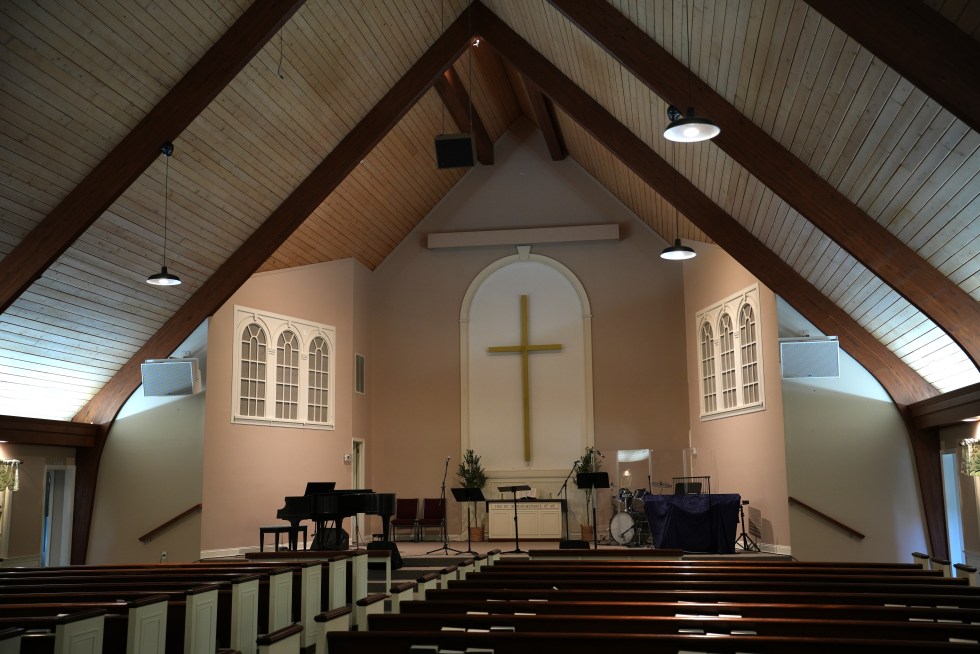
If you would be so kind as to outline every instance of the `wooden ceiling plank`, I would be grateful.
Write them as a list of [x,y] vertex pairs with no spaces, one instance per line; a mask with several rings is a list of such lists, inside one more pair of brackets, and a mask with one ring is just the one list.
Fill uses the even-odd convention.
[[[701,114],[710,116],[724,128],[712,142],[724,150],[882,279],[887,279],[894,287],[947,332],[957,342],[976,365],[980,368],[980,331],[974,328],[980,321],[980,305],[902,242],[863,212],[838,191],[700,80],[695,78],[663,49],[611,5],[583,0],[548,0],[663,98],[679,100],[688,96],[688,84],[693,84],[694,103]],[[881,26],[871,23],[876,31]],[[888,4],[875,0],[872,4]]]
[[237,74],[301,4],[304,0],[270,0],[254,3],[228,31],[209,49],[207,53],[140,122],[59,204],[17,247],[0,262],[0,312],[4,311],[35,280],[159,157],[159,148],[163,142],[176,138]]
[[980,131],[980,87],[977,83],[977,63],[980,59],[980,45],[949,22],[917,0],[863,0],[859,2],[844,0],[806,0],[809,4],[890,66],[938,101],[976,131]]
[[[434,86],[457,126],[461,132],[470,133],[474,141],[477,162],[483,165],[494,165],[494,148],[480,115],[473,105],[470,93],[468,93],[454,67],[449,67],[436,81]],[[470,57],[469,65],[472,65],[472,53],[468,53]]]

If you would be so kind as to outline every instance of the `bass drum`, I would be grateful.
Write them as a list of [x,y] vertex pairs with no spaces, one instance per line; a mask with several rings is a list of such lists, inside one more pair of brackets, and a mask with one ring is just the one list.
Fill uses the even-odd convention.
[[609,533],[611,538],[617,543],[621,545],[627,545],[633,540],[636,533],[637,527],[636,521],[639,516],[624,512],[613,515],[609,524]]

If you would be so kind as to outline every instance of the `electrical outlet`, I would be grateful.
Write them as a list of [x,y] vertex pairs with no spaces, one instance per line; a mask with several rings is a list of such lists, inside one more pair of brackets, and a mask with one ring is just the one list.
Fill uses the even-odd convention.
[[166,562],[168,557],[168,554],[166,550],[163,550],[160,557],[160,562]]

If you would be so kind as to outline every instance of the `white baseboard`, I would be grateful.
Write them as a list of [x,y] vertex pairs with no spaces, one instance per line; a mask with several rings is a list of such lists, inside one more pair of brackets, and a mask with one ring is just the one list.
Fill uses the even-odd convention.
[[40,555],[30,555],[28,556],[11,557],[0,561],[0,568],[29,567],[40,567]]
[[763,552],[787,556],[791,556],[791,547],[784,545],[775,545],[763,543],[760,546],[760,550]]
[[258,547],[251,546],[249,547],[226,548],[209,550],[201,550],[200,557],[202,560],[212,558],[224,558],[244,556],[248,552],[258,552]]

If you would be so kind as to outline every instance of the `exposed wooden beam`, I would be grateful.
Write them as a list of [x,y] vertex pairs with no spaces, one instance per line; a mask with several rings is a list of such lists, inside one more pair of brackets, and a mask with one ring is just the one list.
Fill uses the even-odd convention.
[[40,419],[12,416],[0,416],[0,439],[12,444],[31,445],[62,446],[80,448],[94,446],[97,428],[93,425],[62,421]]
[[944,507],[945,503],[942,475],[940,452],[941,442],[938,429],[923,429],[916,426],[906,407],[899,407],[900,413],[908,431],[919,489],[923,504],[930,551],[932,555],[941,558],[949,558],[949,546]]
[[567,158],[567,150],[550,101],[540,90],[537,86],[522,77],[535,120],[545,139],[550,154],[553,161],[559,161]]
[[980,132],[980,84],[977,79],[980,62],[980,44],[941,15],[919,0],[806,0],[812,7],[900,74],[937,101],[976,131]]
[[0,313],[4,312],[93,223],[98,219],[159,155],[161,144],[175,139],[242,69],[302,4],[305,0],[258,0],[251,5],[231,27],[140,122],[0,263]]
[[450,67],[436,79],[435,88],[445,105],[457,126],[461,131],[470,133],[475,143],[476,157],[478,162],[483,165],[494,165],[494,146],[477,111],[471,104],[471,98],[464,87],[454,68]]
[[[652,150],[640,139],[491,12],[479,4],[473,4],[473,15],[475,28],[503,58],[540,88],[558,106],[636,174],[682,212],[710,238],[771,289],[785,299],[824,333],[837,334],[842,346],[877,379],[902,410],[907,404],[936,395],[937,391],[848,315],[827,298]],[[916,465],[931,538],[939,538],[930,526],[943,521],[943,499],[932,490],[942,485],[935,477],[938,466]],[[913,447],[924,448],[927,444],[910,431]],[[933,540],[934,548],[943,543]]]
[[967,420],[980,417],[980,383],[945,393],[939,396],[918,402],[908,407],[909,414],[918,428],[925,429],[955,425]]
[[[980,369],[980,304],[886,229],[871,218],[842,194],[705,84],[621,13],[608,3],[585,0],[548,0],[658,95],[673,104],[685,106],[690,95],[699,114],[711,117],[723,129],[713,142],[870,270],[877,275],[942,328],[964,351]],[[976,86],[975,59],[971,78]]]
[[140,364],[147,359],[168,357],[204,319],[218,310],[335,189],[433,85],[435,81],[468,46],[471,35],[467,9],[446,31],[264,222],[163,326],[113,377],[73,419],[78,422],[93,423],[101,426],[95,445],[79,467],[73,533],[73,562],[85,560],[94,500],[94,492],[100,459],[108,433],[108,426],[123,404],[141,382]]

